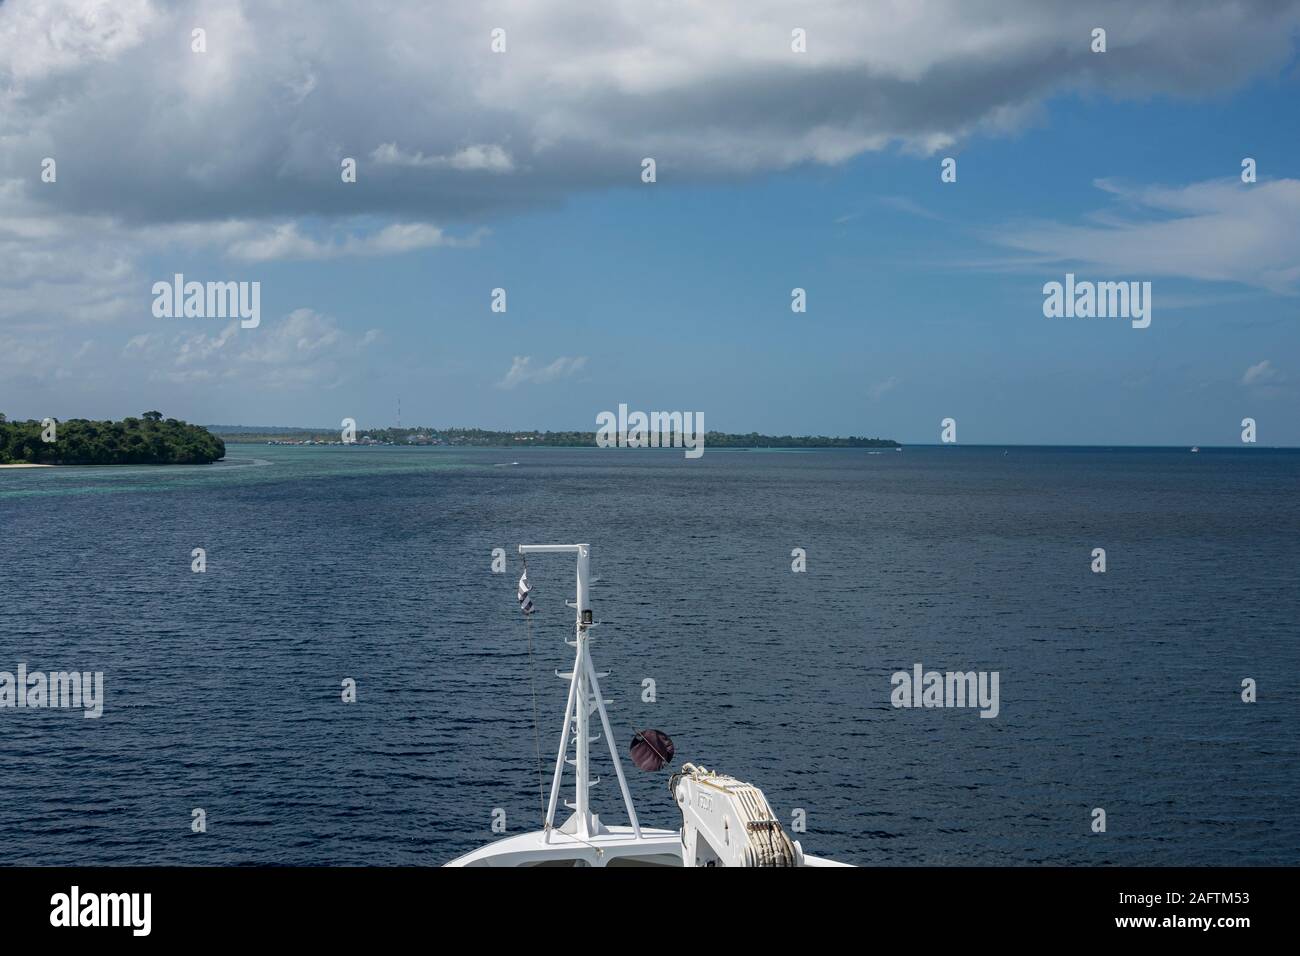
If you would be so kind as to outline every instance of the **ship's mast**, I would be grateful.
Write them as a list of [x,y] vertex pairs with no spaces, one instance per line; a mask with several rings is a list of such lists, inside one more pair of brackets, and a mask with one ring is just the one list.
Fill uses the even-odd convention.
[[545,841],[550,841],[564,766],[570,743],[574,745],[574,758],[568,761],[574,768],[576,797],[574,804],[568,804],[575,812],[560,830],[585,839],[595,835],[604,829],[590,809],[590,787],[599,781],[590,779],[589,745],[600,740],[600,735],[591,736],[589,718],[598,713],[634,835],[640,839],[639,825],[610,726],[598,678],[608,675],[596,672],[588,648],[590,628],[598,625],[593,621],[589,597],[590,577],[590,546],[586,544],[568,545],[519,545],[520,555],[543,553],[572,553],[576,555],[576,577],[575,600],[569,604],[575,608],[575,638],[569,644],[575,648],[574,664],[571,673],[556,675],[570,680],[568,699],[560,738],[545,824]]

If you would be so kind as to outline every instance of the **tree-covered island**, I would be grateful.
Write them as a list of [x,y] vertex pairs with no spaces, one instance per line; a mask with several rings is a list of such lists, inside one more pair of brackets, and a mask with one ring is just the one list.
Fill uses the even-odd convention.
[[164,419],[160,412],[148,411],[139,418],[129,417],[119,422],[80,419],[9,421],[0,413],[0,464],[101,465],[130,464],[207,464],[225,457],[225,443],[205,428],[174,419]]

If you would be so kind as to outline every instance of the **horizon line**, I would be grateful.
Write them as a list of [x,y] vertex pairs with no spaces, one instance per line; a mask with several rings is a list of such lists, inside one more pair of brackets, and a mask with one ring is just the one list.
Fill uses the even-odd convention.
[[[900,439],[878,437],[874,440],[892,441],[901,446],[920,448],[942,448],[953,447],[976,448],[1048,448],[1103,449],[1113,448],[1189,450],[1194,447],[1199,451],[1212,450],[1267,450],[1300,451],[1300,445],[1230,444],[1161,444],[1136,442],[1084,443],[1008,442],[911,442]],[[505,433],[514,432],[518,434],[568,432],[582,433],[584,429],[497,429],[478,426],[451,426],[446,428],[428,427],[430,431],[466,430],[471,428],[483,431]],[[866,437],[864,436],[798,434],[779,435],[767,432],[729,432],[714,430],[720,434],[742,437],[753,433],[762,437],[819,438],[841,439]],[[340,429],[332,427],[292,426],[251,426],[226,426],[228,431],[236,432],[239,427],[263,429],[283,428],[287,430],[334,433]],[[860,451],[864,448],[828,448],[805,450]],[[374,426],[374,429],[397,429],[399,426]],[[587,447],[586,446],[521,446],[526,447]],[[218,426],[202,425],[200,427],[211,429]],[[358,426],[358,433],[367,430]],[[400,426],[404,431],[411,426]],[[591,429],[594,435],[599,430]]]

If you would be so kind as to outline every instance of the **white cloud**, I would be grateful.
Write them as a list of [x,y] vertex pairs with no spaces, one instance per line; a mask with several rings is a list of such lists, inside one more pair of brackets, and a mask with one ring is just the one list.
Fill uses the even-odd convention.
[[261,262],[276,260],[321,260],[352,256],[376,256],[398,254],[427,248],[472,246],[478,244],[482,231],[464,239],[448,236],[441,228],[425,223],[394,223],[369,234],[348,234],[339,239],[330,238],[318,239],[303,234],[297,223],[289,222],[266,228],[250,229],[250,235],[230,243],[225,249],[227,256],[239,260]]
[[0,400],[10,403],[33,393],[68,403],[79,415],[87,412],[67,396],[79,391],[91,399],[125,380],[140,383],[152,396],[161,386],[173,386],[167,394],[177,394],[194,385],[225,386],[241,393],[272,391],[308,393],[333,387],[365,373],[367,350],[381,337],[375,328],[355,335],[339,325],[333,318],[304,308],[273,319],[265,316],[257,329],[242,329],[237,321],[222,323],[210,320],[156,320],[156,331],[136,334],[116,346],[108,334],[91,341],[48,327],[39,334],[11,334],[0,325]]
[[51,320],[71,318],[80,323],[102,323],[123,318],[139,300],[139,278],[133,257],[109,237],[111,230],[107,222],[95,217],[41,217],[26,204],[15,203],[0,185],[0,320],[11,328],[35,331],[45,327]]
[[2,69],[8,80],[6,94],[18,97],[30,86],[60,75],[85,71],[87,67],[110,63],[140,43],[152,13],[148,0],[81,0],[77,2],[42,4],[7,4],[0,19],[0,51],[4,52]]
[[[1134,17],[1130,0],[1006,0],[996,5],[950,0],[892,4],[829,0],[799,11],[798,25],[808,30],[808,52],[790,52],[790,4],[776,0],[551,0],[503,0],[431,6],[412,0],[336,6],[326,18],[307,0],[228,6],[193,0],[154,4],[139,0],[48,0],[0,5],[0,176],[19,176],[47,207],[154,221],[247,219],[372,214],[436,223],[562,198],[573,191],[634,183],[641,158],[650,154],[676,180],[844,161],[863,152],[895,147],[927,155],[976,134],[1012,131],[1061,91],[1096,91],[1116,96],[1193,95],[1230,89],[1288,63],[1300,18],[1300,2],[1249,5],[1189,0],[1149,0]],[[44,154],[68,163],[57,190],[41,190],[32,172]],[[360,159],[359,183],[341,184],[338,163],[345,155]],[[200,21],[208,31],[208,53],[191,53],[188,33]],[[491,53],[488,31],[499,24],[508,28],[509,52]],[[1091,29],[1107,23],[1110,53],[1090,52]],[[478,175],[492,176],[492,189],[465,188]]]
[[888,392],[895,388],[900,382],[899,378],[892,376],[870,386],[869,393],[872,401],[878,401]]
[[[411,0],[336,6],[326,18],[307,0],[229,6],[200,0],[44,0],[40,3],[0,2],[0,317],[14,333],[45,328],[52,322],[100,323],[148,314],[143,257],[177,248],[209,250],[236,262],[337,259],[472,245],[484,218],[586,190],[637,184],[642,156],[656,156],[661,177],[683,181],[841,162],[865,151],[895,148],[926,155],[976,134],[1011,132],[1061,91],[1096,91],[1115,96],[1216,94],[1288,63],[1300,21],[1300,0],[1254,6],[1185,0],[1151,0],[1135,18],[1128,0],[1102,0],[1086,6],[1064,0],[1011,0],[995,5],[946,0],[887,5],[830,0],[798,13],[810,43],[805,55],[790,52],[790,5],[776,0],[552,0],[503,0],[431,6]],[[1223,184],[1136,195],[1153,215],[1141,221],[1036,226],[1006,243],[1042,259],[1230,279],[1277,290],[1297,284],[1296,180],[1282,180],[1238,190]],[[1111,23],[1106,56],[1089,52],[1091,28]],[[491,54],[488,31],[499,24],[508,28],[509,52]],[[40,183],[40,161],[50,155],[60,163],[57,184]],[[197,23],[207,28],[208,53],[190,52],[190,32]],[[341,182],[340,160],[359,159],[358,183]],[[550,367],[517,373],[531,382]]]
[[1247,368],[1242,379],[1242,384],[1248,386],[1266,385],[1278,382],[1281,378],[1279,371],[1267,359]]
[[332,318],[302,307],[276,321],[264,322],[255,330],[242,330],[237,322],[231,322],[213,332],[151,333],[134,336],[121,351],[123,360],[148,365],[150,380],[175,384],[241,383],[262,388],[284,389],[329,387],[341,383],[350,373],[352,364],[377,337],[377,330],[370,330],[359,338],[344,331]]
[[523,383],[544,384],[570,377],[585,367],[587,360],[587,356],[567,357],[560,357],[544,367],[536,368],[532,365],[532,358],[528,356],[515,356],[508,372],[497,384],[498,388],[512,389]]
[[1204,280],[1237,282],[1279,293],[1294,293],[1300,283],[1300,179],[1279,179],[1245,186],[1238,180],[1212,180],[1179,187],[1126,187],[1102,180],[1096,185],[1120,201],[1127,214],[1111,209],[1093,216],[1087,224],[1047,222],[1011,223],[994,232],[993,241],[1029,254],[1019,265],[1084,265],[1108,274],[1142,277],[1171,276]]
[[351,220],[316,225],[310,233],[302,223],[288,221],[268,224],[252,220],[158,224],[126,222],[104,215],[45,215],[36,203],[22,197],[12,182],[0,182],[0,320],[12,329],[44,334],[54,324],[104,325],[151,318],[149,289],[160,276],[145,272],[142,259],[177,252],[212,252],[238,263],[257,263],[281,260],[330,260],[348,257],[379,257],[429,249],[474,247],[488,234],[483,228],[457,237],[428,222],[397,222],[382,226]]
[[421,152],[404,152],[394,143],[385,143],[376,148],[370,156],[379,165],[437,168],[448,168],[464,171],[485,171],[501,173],[514,171],[514,164],[509,154],[499,146],[492,144],[471,145],[446,156],[426,156]]
[[921,218],[937,221],[943,221],[943,217],[939,216],[915,201],[905,196],[883,196],[878,199],[880,204],[904,213]]

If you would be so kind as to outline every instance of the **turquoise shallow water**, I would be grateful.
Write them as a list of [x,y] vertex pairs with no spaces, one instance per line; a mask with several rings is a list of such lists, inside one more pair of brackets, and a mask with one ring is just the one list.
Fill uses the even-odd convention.
[[[539,609],[532,664],[514,594],[518,542],[590,541],[597,575],[595,644],[616,727],[657,726],[674,737],[680,757],[755,781],[782,816],[807,811],[806,849],[857,863],[1295,864],[1300,861],[1297,674],[1300,453],[1252,450],[908,448],[904,453],[709,451],[697,462],[670,451],[231,447],[227,462],[201,467],[0,471],[0,668],[103,670],[108,697],[100,720],[62,711],[0,709],[0,859],[7,863],[439,863],[489,839],[492,810],[504,808],[510,833],[537,826],[538,808],[530,678],[537,677],[543,753],[553,755],[566,686],[551,673],[566,666],[572,563],[560,557],[529,561]],[[889,675],[919,662],[936,670],[998,670],[1001,714],[985,721],[972,710],[891,708]],[[664,775],[631,773],[643,823],[677,826]],[[622,821],[616,785],[611,772],[594,793],[608,823]],[[492,547],[510,549],[509,574],[490,573]],[[1108,549],[1107,574],[1088,571],[1093,547]],[[807,549],[808,573],[790,573],[791,548]],[[1240,702],[1241,678],[1258,681],[1259,703]],[[1089,833],[1092,807],[1107,809],[1107,833]],[[357,704],[339,702],[342,678],[358,681]],[[207,810],[208,833],[190,833],[192,808]],[[207,573],[190,572],[192,548],[207,549]],[[640,700],[645,677],[656,680],[657,702]]]

